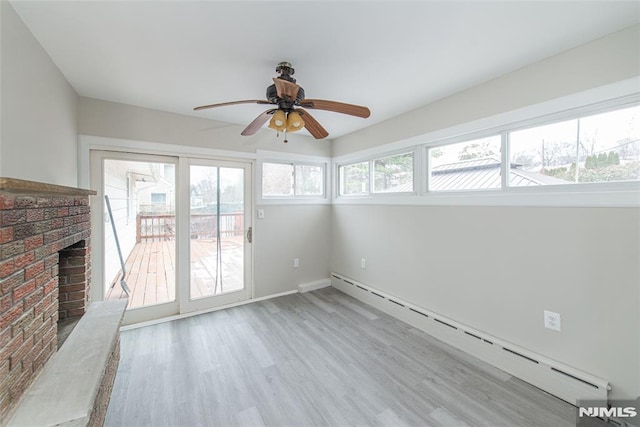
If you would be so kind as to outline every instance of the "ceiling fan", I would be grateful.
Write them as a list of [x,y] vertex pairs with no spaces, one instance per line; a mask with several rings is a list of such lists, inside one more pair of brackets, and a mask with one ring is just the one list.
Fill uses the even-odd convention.
[[266,100],[244,100],[220,103],[195,107],[193,111],[198,111],[211,108],[241,104],[263,104],[277,106],[267,110],[254,119],[240,134],[246,136],[255,134],[271,117],[269,128],[285,134],[284,142],[286,143],[286,133],[297,131],[305,127],[314,138],[319,139],[327,137],[329,133],[316,121],[306,109],[314,109],[330,111],[365,118],[370,117],[370,110],[366,107],[334,101],[315,99],[307,99],[303,88],[296,84],[296,80],[292,76],[295,71],[289,62],[280,62],[276,68],[279,76],[273,79],[274,84],[266,88]]

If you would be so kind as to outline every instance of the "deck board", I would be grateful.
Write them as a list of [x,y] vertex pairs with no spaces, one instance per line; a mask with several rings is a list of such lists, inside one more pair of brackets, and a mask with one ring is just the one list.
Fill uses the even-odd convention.
[[[125,280],[131,291],[128,308],[142,307],[174,301],[176,296],[175,285],[176,281],[175,256],[175,240],[162,240],[137,243],[128,257],[125,264],[127,275]],[[196,299],[241,289],[243,285],[243,259],[244,255],[243,246],[243,236],[222,237],[222,287],[219,282],[216,289],[216,261],[217,245],[215,239],[191,239],[191,277],[192,285],[190,297]],[[114,284],[108,291],[105,300],[121,299],[126,297],[119,284],[119,279]]]

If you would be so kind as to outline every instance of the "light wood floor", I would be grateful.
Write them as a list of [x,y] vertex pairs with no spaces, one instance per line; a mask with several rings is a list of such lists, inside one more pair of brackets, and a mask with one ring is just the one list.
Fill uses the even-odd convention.
[[575,426],[575,409],[570,405],[445,344],[332,288],[325,288],[309,293],[297,294],[170,322],[123,332],[121,360],[106,419],[106,426],[497,426]]
[[[126,282],[131,292],[127,308],[134,308],[175,301],[175,240],[166,241],[152,241],[137,243],[126,260],[125,265],[127,273]],[[216,256],[217,248],[216,241],[212,239],[194,239],[190,240],[191,250],[191,291],[190,295],[193,299],[220,294],[242,289],[244,284],[243,273],[243,236],[222,237],[222,282],[216,286]],[[120,286],[119,280],[108,290],[105,300],[121,299],[126,297]]]

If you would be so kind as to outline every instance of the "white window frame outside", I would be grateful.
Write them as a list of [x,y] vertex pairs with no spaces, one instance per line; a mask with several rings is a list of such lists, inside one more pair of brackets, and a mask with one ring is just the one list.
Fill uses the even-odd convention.
[[[167,193],[165,192],[157,192],[155,193],[150,193],[150,204],[155,205],[166,205]],[[152,200],[154,195],[163,195],[164,197],[164,201],[160,202]]]

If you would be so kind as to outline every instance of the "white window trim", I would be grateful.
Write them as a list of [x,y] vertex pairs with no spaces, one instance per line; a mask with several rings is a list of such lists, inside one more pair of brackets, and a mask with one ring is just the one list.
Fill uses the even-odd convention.
[[[280,199],[295,199],[295,163],[291,161],[268,159],[262,159],[258,161],[258,166],[260,181],[259,179],[260,190],[259,188],[260,197],[265,200]],[[264,163],[286,165],[291,166],[292,170],[293,180],[292,179],[291,194],[289,195],[263,195],[263,177]]]
[[[328,168],[329,162],[293,162],[294,170],[294,197],[298,199],[328,199],[327,194],[328,189],[327,185],[327,181]],[[323,184],[322,193],[317,195],[301,195],[295,194],[295,190],[297,182],[297,176],[295,172],[296,166],[314,166],[322,168],[323,172]]]
[[[622,81],[481,119],[395,142],[332,158],[299,154],[259,150],[253,153],[113,138],[80,135],[78,147],[78,181],[80,187],[89,188],[89,150],[93,149],[208,158],[213,156],[219,158],[256,160],[255,187],[255,204],[270,205],[295,204],[369,204],[420,205],[531,206],[569,206],[640,207],[640,182],[626,182],[529,187],[507,187],[496,190],[428,192],[426,173],[429,165],[427,148],[501,133],[505,142],[508,132],[583,115],[593,114],[621,108],[626,104],[640,101],[640,76]],[[410,151],[414,149],[414,193],[372,193],[365,195],[339,196],[338,166],[379,158]],[[325,173],[324,197],[304,196],[281,198],[262,198],[262,162],[266,159],[276,162],[294,163],[323,164]],[[509,158],[507,150],[502,148],[503,168],[507,168]],[[503,169],[503,180],[507,179],[506,169]]]
[[[424,205],[497,206],[553,206],[640,207],[640,181],[568,184],[533,187],[508,187],[506,171],[510,164],[508,149],[508,134],[514,131],[624,108],[640,103],[640,77],[638,77],[543,103],[427,134],[334,158],[332,170],[334,177],[334,204],[381,204]],[[496,135],[501,135],[502,152],[502,188],[477,190],[428,191],[428,180],[430,171],[428,149]],[[339,167],[407,151],[411,146],[418,151],[414,156],[414,180],[419,177],[414,183],[415,194],[373,193],[366,195],[339,195]],[[370,180],[374,176],[370,169]]]
[[[167,193],[165,192],[159,193],[161,192],[158,192],[154,193],[150,193],[150,204],[155,205],[162,205],[166,204]],[[163,195],[165,199],[164,201],[160,202],[155,202],[152,200],[154,195]]]
[[[370,176],[371,182],[370,184],[371,194],[377,197],[381,196],[390,197],[396,197],[404,195],[417,195],[420,181],[416,181],[416,173],[418,169],[417,165],[419,154],[419,147],[414,147],[410,150],[401,150],[398,152],[380,157],[376,157],[370,160]],[[413,180],[412,191],[402,192],[393,192],[375,191],[375,161],[382,159],[399,156],[408,154],[411,154],[413,159],[413,167],[412,176]]]
[[[257,150],[257,169],[255,187],[257,204],[262,205],[312,204],[331,204],[331,193],[330,189],[331,177],[330,170],[331,159],[327,157],[314,156],[299,154],[278,152],[263,150]],[[264,163],[273,163],[293,165],[295,171],[295,165],[304,165],[319,166],[323,168],[324,178],[322,195],[295,195],[295,177],[294,180],[294,194],[289,196],[265,196],[262,192],[262,172]]]
[[213,158],[234,161],[239,159],[248,160],[254,160],[256,157],[256,153],[206,148],[191,146],[136,140],[79,134],[78,139],[78,179],[79,187],[84,188],[90,188],[90,151],[95,150],[142,154],[149,155],[159,155],[177,157],[201,158],[206,159]]
[[[409,195],[418,195],[420,192],[420,187],[422,166],[422,162],[419,145],[384,153],[380,155],[368,157],[341,163],[335,163],[332,169],[335,176],[334,191],[336,198],[344,199],[361,198],[374,198],[387,197],[396,198],[405,197]],[[397,156],[405,154],[413,154],[413,191],[405,192],[374,192],[375,179],[374,172],[374,161],[380,159]],[[340,176],[339,171],[340,167],[365,162],[369,164],[369,194],[340,195]]]
[[[345,198],[369,198],[373,196],[371,190],[372,186],[371,169],[371,163],[370,159],[360,159],[352,162],[337,164],[332,168],[334,177],[336,177],[335,182],[334,193],[336,197]],[[369,168],[369,190],[367,194],[358,194],[342,195],[340,185],[341,187],[341,182],[340,167],[358,164],[360,163],[367,163]]]
[[[501,153],[505,152],[504,135],[508,132],[497,132],[493,130],[488,131],[483,131],[479,133],[475,133],[470,135],[464,135],[446,140],[440,141],[436,144],[425,144],[421,146],[424,153],[425,163],[426,166],[422,172],[425,176],[425,183],[423,195],[428,195],[446,193],[459,193],[464,191],[479,192],[483,192],[500,190],[500,188],[496,189],[462,190],[429,190],[429,180],[431,176],[431,163],[429,153],[431,149],[453,145],[461,143],[477,141],[484,138],[488,138],[498,136],[501,138]],[[504,177],[505,171],[503,158],[501,158],[501,177]]]

